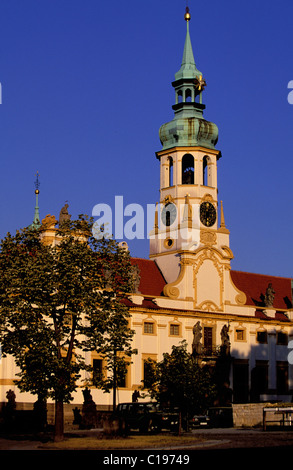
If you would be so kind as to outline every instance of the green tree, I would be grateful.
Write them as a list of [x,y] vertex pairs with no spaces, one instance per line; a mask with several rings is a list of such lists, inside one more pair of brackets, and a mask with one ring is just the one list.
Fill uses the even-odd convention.
[[[146,365],[147,375],[147,384],[151,397],[160,403],[162,407],[178,408],[181,416],[186,417],[191,414],[204,412],[212,403],[216,393],[216,389],[212,375],[208,369],[199,365],[194,357],[187,352],[187,344],[185,340],[178,346],[173,346],[171,353],[164,353],[162,361],[157,363],[153,360],[149,360]],[[181,432],[181,425],[178,431]]]
[[[103,373],[95,376],[89,382],[107,392],[113,391],[113,408],[114,412],[116,408],[116,394],[118,386],[125,378],[127,372],[127,368],[130,363],[132,355],[137,353],[137,350],[132,348],[132,339],[135,331],[129,328],[130,317],[129,308],[126,302],[127,295],[134,286],[137,280],[137,272],[136,267],[131,265],[129,256],[129,252],[122,248],[115,242],[103,239],[100,244],[99,251],[102,260],[107,259],[107,264],[102,281],[103,294],[100,300],[100,308],[105,320],[106,328],[103,332],[99,342],[94,337],[94,342],[96,350],[105,365]],[[111,250],[111,260],[108,255],[109,247]],[[90,336],[90,332],[85,331],[86,336]],[[124,263],[121,263],[121,255],[124,259]],[[123,282],[127,277],[128,283]]]
[[[12,354],[19,369],[17,384],[21,391],[28,391],[43,398],[51,397],[55,402],[55,440],[63,439],[63,404],[71,400],[83,369],[91,373],[92,367],[84,362],[84,351],[103,351],[111,336],[119,335],[120,325],[116,324],[115,335],[112,327],[119,310],[123,332],[120,337],[119,350],[123,350],[125,344],[127,352],[131,353],[130,343],[133,332],[126,327],[127,308],[123,302],[126,294],[132,290],[132,269],[129,252],[121,248],[117,242],[110,238],[97,239],[92,234],[92,221],[81,215],[77,221],[65,221],[57,231],[57,245],[46,245],[43,241],[43,229],[37,230],[26,229],[19,231],[13,236],[9,234],[1,241],[0,262],[0,339],[3,355]],[[109,268],[112,274],[109,278]]]

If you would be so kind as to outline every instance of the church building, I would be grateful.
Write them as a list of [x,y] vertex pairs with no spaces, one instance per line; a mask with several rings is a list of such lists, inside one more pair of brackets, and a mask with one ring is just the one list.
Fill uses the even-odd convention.
[[[159,132],[162,148],[156,154],[160,167],[160,202],[157,206],[153,230],[150,235],[150,260],[135,259],[142,275],[138,292],[131,296],[132,326],[135,330],[134,345],[139,350],[129,373],[129,385],[131,389],[141,386],[141,381],[144,377],[144,362],[148,357],[160,361],[164,352],[170,352],[173,345],[178,345],[183,339],[187,341],[191,352],[200,353],[201,360],[208,362],[215,360],[223,344],[228,344],[231,360],[229,382],[234,403],[272,400],[291,401],[293,385],[293,368],[288,362],[288,342],[293,334],[292,279],[235,271],[231,270],[231,261],[234,256],[229,245],[230,233],[225,223],[222,201],[218,201],[217,166],[221,164],[221,152],[217,149],[218,127],[203,117],[204,111],[203,96],[206,83],[195,63],[189,30],[190,13],[187,9],[185,17],[187,29],[181,68],[175,75],[172,85],[175,91],[174,118],[161,126]],[[199,329],[199,344],[195,344],[195,329]]]
[[[217,358],[221,348],[226,347],[230,358],[230,369],[228,381],[234,403],[241,403],[277,400],[286,402],[291,401],[293,386],[293,369],[288,360],[288,343],[293,336],[292,279],[231,270],[231,261],[234,257],[229,242],[230,233],[225,223],[223,204],[218,198],[217,167],[221,164],[222,155],[217,147],[218,137],[218,126],[204,118],[205,107],[203,103],[206,82],[195,63],[189,29],[190,15],[188,8],[185,15],[187,30],[181,66],[172,84],[175,94],[173,120],[162,125],[159,131],[161,148],[156,154],[160,171],[160,199],[156,207],[154,225],[150,235],[150,259],[133,258],[133,264],[138,265],[140,278],[137,288],[127,299],[131,314],[131,327],[135,332],[132,346],[139,351],[132,359],[124,383],[119,384],[117,402],[131,401],[133,392],[138,389],[143,394],[143,381],[146,373],[145,362],[150,358],[160,362],[165,352],[171,352],[172,345],[178,345],[185,339],[191,352],[198,356],[203,363],[213,363]],[[0,365],[0,402],[5,402],[8,389],[14,390],[17,402],[35,402],[35,396],[21,393],[13,383],[16,371],[11,358],[2,358]],[[96,405],[103,407],[110,406],[113,401],[112,393],[105,393],[93,387],[91,392]],[[47,228],[47,243],[53,243],[56,220],[53,216],[42,220]],[[98,369],[104,366],[98,354],[87,353],[86,360]],[[83,403],[82,386],[75,396],[74,405]],[[39,223],[38,211],[34,223]]]

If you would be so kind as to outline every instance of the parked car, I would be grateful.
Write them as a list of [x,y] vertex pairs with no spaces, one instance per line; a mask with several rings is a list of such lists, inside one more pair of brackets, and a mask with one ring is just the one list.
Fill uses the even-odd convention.
[[211,423],[210,424],[210,419],[208,415],[194,415],[189,421],[189,426],[191,429],[203,427],[209,427]]
[[162,428],[163,430],[178,431],[179,425],[179,411],[175,410],[163,409],[162,412]]
[[209,419],[210,417],[211,426],[216,428],[220,428],[233,427],[233,411],[232,406],[229,406],[225,407],[213,407],[209,408],[208,413]]
[[160,412],[157,403],[153,402],[131,402],[129,403],[121,403],[117,406],[115,414],[119,419],[123,419],[126,427],[128,431],[133,430],[138,430],[141,432],[160,432],[162,428],[162,412]]

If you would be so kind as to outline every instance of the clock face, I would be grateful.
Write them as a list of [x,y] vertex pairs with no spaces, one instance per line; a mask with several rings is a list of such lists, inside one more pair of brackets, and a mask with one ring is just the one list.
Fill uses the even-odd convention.
[[177,214],[177,210],[175,205],[172,203],[168,203],[163,207],[161,215],[161,219],[162,221],[165,226],[169,226],[173,224],[176,219]]
[[213,226],[216,221],[216,210],[214,206],[209,202],[203,202],[200,206],[200,220],[205,226],[209,227]]

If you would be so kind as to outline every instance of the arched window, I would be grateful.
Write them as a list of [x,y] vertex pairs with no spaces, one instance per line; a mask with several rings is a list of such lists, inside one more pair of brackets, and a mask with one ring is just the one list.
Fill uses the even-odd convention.
[[187,102],[191,102],[191,100],[192,96],[191,91],[190,89],[187,89],[185,93],[185,101]]
[[168,157],[169,163],[169,186],[173,186],[173,159],[172,157]]
[[182,184],[194,184],[194,159],[192,155],[190,154],[185,154],[182,159]]
[[205,156],[203,159],[203,184],[204,186],[208,186],[209,181],[208,180],[208,169],[209,157]]
[[182,103],[183,99],[182,90],[179,90],[177,96],[177,101],[178,103]]

